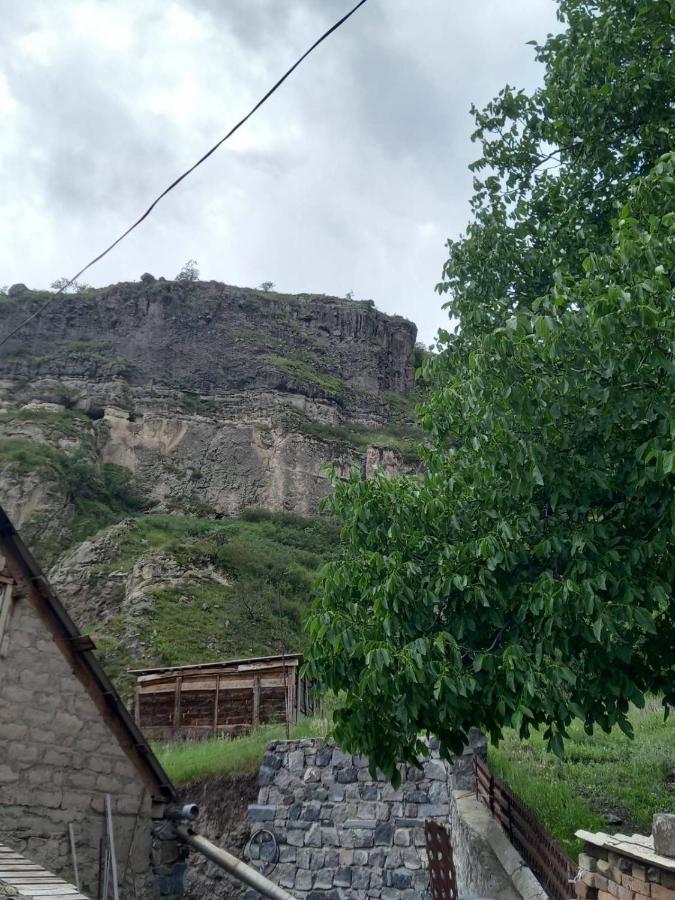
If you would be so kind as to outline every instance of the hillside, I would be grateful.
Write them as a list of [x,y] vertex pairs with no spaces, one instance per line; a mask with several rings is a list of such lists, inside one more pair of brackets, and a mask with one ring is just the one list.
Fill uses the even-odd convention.
[[[325,466],[332,464],[344,475],[355,465],[370,474],[378,464],[391,474],[417,467],[413,385],[416,329],[411,322],[378,312],[371,303],[310,295],[291,296],[226,286],[215,282],[172,282],[147,275],[137,282],[56,297],[38,318],[4,346],[0,364],[0,498],[79,623],[94,635],[106,659],[120,675],[130,663],[177,663],[249,653],[277,652],[284,641],[296,648],[301,640],[300,609],[308,602],[315,573],[336,546],[336,527],[314,518],[329,487]],[[4,334],[51,296],[19,285],[0,295],[0,334]]]

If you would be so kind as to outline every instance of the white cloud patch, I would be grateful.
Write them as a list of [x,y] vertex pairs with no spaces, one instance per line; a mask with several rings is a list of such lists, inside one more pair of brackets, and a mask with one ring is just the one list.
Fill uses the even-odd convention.
[[[197,259],[203,276],[245,286],[271,280],[283,291],[311,291],[375,299],[379,308],[413,318],[427,343],[446,318],[435,290],[445,256],[444,239],[458,235],[466,225],[471,182],[466,166],[476,155],[468,106],[487,102],[506,82],[532,88],[540,75],[526,41],[556,29],[554,0],[480,0],[472,5],[453,0],[372,0],[330,38],[237,135],[160,205],[151,218],[85,277],[94,285],[139,277],[144,270],[172,277],[189,257]],[[124,230],[158,192],[227,131],[324,29],[351,6],[341,0],[106,0],[28,0],[5,9],[0,40],[0,161],[4,175],[0,188],[0,283],[24,282],[39,288],[76,269]]]

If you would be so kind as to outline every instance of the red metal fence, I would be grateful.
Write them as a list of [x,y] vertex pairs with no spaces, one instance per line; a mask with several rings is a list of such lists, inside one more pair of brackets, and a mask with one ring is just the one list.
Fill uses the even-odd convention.
[[573,882],[578,870],[577,864],[565,854],[541,825],[533,813],[516,798],[507,785],[493,776],[484,760],[476,754],[474,758],[476,794],[488,807],[507,832],[511,841],[540,881],[545,890],[553,900],[568,900],[575,895]]

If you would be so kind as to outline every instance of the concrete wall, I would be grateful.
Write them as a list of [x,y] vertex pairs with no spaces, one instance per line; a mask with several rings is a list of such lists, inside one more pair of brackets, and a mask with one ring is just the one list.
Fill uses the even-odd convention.
[[151,802],[142,780],[113,736],[82,684],[77,678],[28,601],[19,597],[14,603],[7,631],[6,654],[0,661],[0,841],[30,857],[67,880],[73,879],[68,838],[68,823],[73,823],[76,837],[79,868],[83,890],[96,896],[100,836],[102,831],[105,793],[112,794],[115,837],[120,881],[125,883],[125,896],[151,897],[149,874],[151,831]]

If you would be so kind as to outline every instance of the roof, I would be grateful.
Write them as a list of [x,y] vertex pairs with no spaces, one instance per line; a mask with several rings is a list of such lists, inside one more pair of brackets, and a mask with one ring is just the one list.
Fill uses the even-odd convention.
[[629,835],[619,834],[609,835],[602,832],[594,833],[579,829],[574,835],[592,845],[635,859],[648,865],[662,868],[675,873],[675,858],[663,856],[655,852],[653,836],[645,836],[637,834]]
[[228,660],[169,667],[152,667],[140,669],[132,669],[128,671],[138,676],[175,673],[180,674],[192,671],[244,668],[251,666],[262,666],[266,663],[273,665],[292,665],[301,664],[304,655],[300,653],[288,653],[284,655],[275,655]]
[[87,900],[86,896],[80,892],[78,888],[66,882],[9,847],[0,843],[0,897],[3,884],[11,890],[8,896],[19,898],[39,898],[39,900],[47,900],[51,897],[55,897],[59,900]]
[[0,555],[5,557],[7,569],[15,582],[26,589],[28,597],[39,615],[49,629],[56,644],[96,705],[102,716],[117,738],[123,750],[149,786],[152,795],[159,799],[174,800],[177,796],[176,789],[166,774],[147,741],[131,716],[94,652],[95,646],[91,638],[80,632],[57,597],[39,566],[30,553],[2,507],[0,505]]

